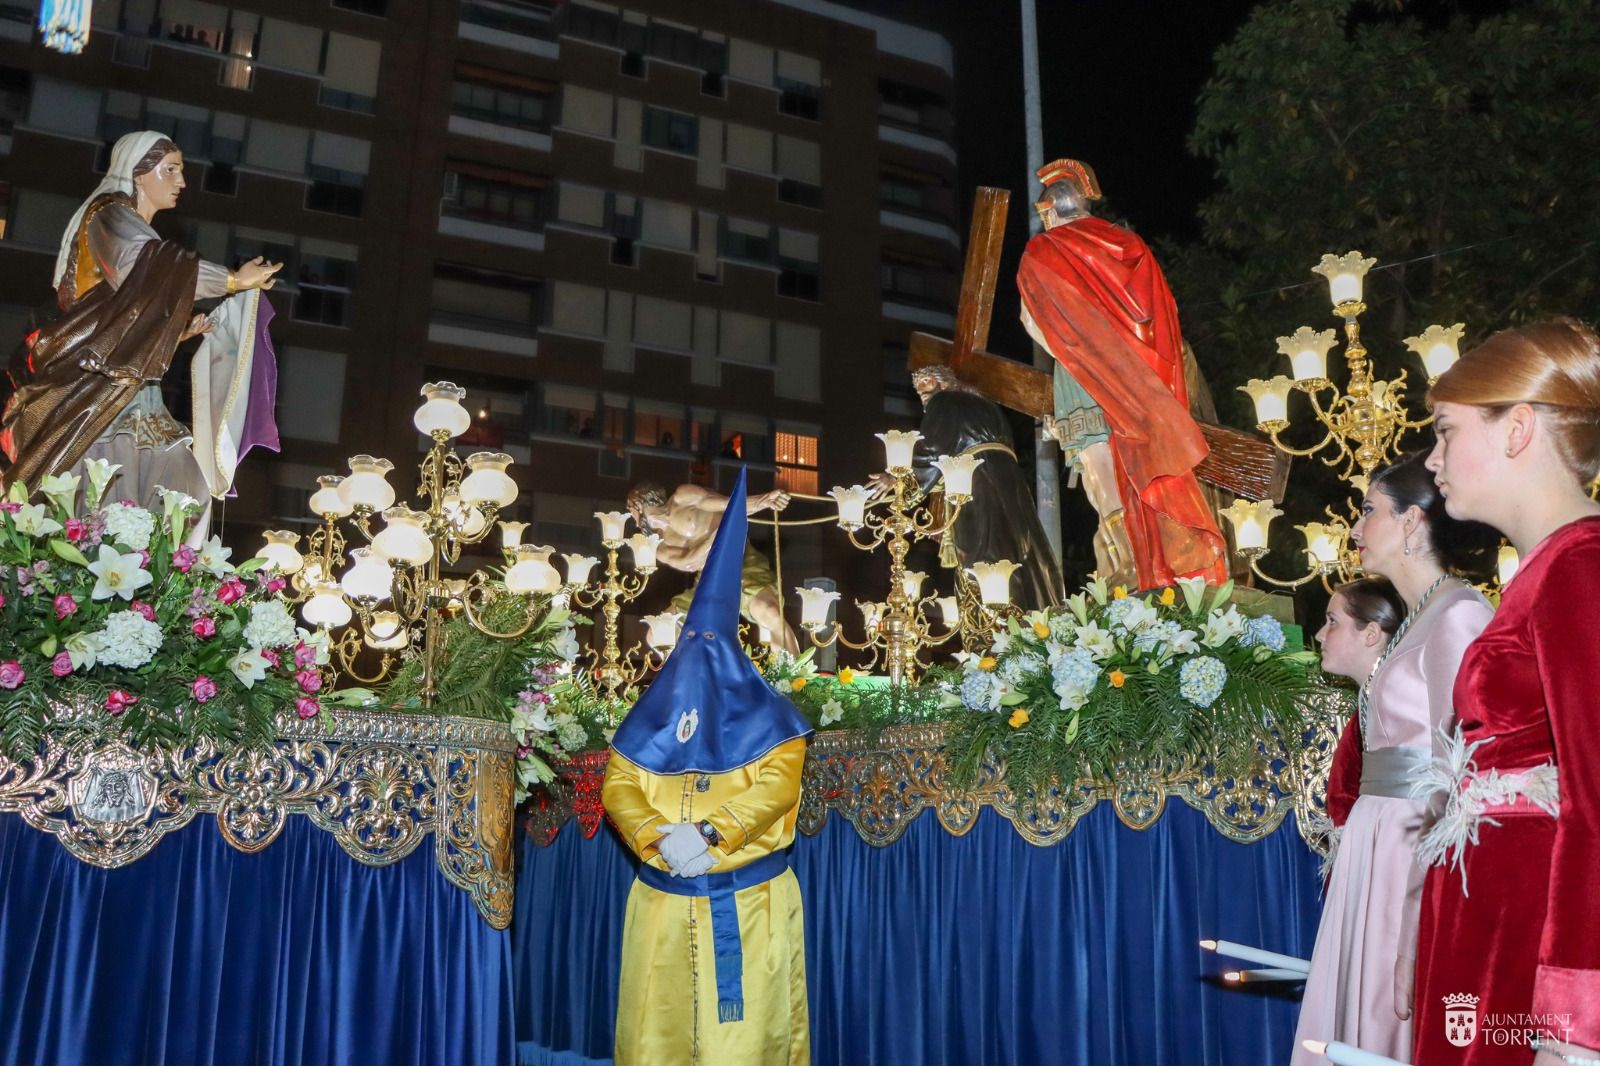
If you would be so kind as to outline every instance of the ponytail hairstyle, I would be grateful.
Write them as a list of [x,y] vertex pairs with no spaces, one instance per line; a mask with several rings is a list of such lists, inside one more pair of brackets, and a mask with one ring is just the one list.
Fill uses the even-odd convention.
[[1387,579],[1369,577],[1358,579],[1342,584],[1333,590],[1333,594],[1344,597],[1347,613],[1361,628],[1375,623],[1386,636],[1392,637],[1399,627],[1406,612],[1403,601],[1391,583]]

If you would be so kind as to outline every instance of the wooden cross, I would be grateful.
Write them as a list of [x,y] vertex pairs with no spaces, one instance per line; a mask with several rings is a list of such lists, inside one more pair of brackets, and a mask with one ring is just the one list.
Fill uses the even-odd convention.
[[[933,365],[948,365],[958,378],[977,387],[983,394],[997,403],[1039,420],[1053,413],[1053,372],[985,351],[990,327],[1009,193],[999,188],[979,187],[976,195],[953,340],[915,331],[910,340],[908,365],[913,371]],[[1266,439],[1230,428],[1199,422],[1210,452],[1195,471],[1201,481],[1245,498],[1281,501],[1286,487],[1289,459]]]

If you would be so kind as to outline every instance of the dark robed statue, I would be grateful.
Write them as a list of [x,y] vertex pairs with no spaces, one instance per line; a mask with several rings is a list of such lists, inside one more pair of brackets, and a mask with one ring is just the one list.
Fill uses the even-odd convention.
[[1013,603],[1028,611],[1064,603],[1064,580],[1038,517],[1029,481],[1018,464],[1009,423],[999,406],[957,378],[947,367],[937,366],[916,370],[912,380],[925,409],[912,472],[925,492],[933,489],[941,475],[934,462],[940,455],[972,455],[984,460],[974,472],[972,501],[962,510],[946,543],[953,548],[954,560],[944,555],[941,561],[965,572],[975,563],[1007,559],[1020,565],[1011,585]]

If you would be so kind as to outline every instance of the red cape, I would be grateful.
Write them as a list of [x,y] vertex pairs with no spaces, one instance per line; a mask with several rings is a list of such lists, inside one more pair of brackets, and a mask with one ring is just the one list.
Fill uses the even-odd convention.
[[1220,584],[1227,576],[1225,544],[1193,472],[1208,453],[1204,438],[1188,409],[1181,336],[1175,303],[1162,273],[1147,245],[1137,235],[1100,219],[1086,216],[1037,235],[1027,243],[1017,279],[1024,304],[1055,356],[1105,411],[1125,511],[1127,528],[1142,588],[1170,585],[1176,577],[1198,575]]

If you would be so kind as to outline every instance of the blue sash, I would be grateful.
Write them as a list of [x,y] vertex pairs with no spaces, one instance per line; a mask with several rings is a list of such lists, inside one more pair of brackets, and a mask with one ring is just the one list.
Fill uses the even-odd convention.
[[649,887],[661,892],[681,896],[710,898],[718,1001],[719,1023],[743,1020],[741,935],[735,896],[737,891],[770,881],[789,868],[786,852],[775,852],[742,867],[725,873],[710,873],[694,878],[679,878],[647,864],[640,865],[637,878]]

